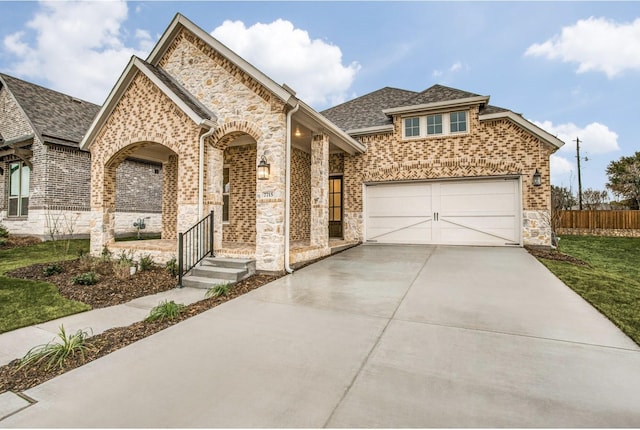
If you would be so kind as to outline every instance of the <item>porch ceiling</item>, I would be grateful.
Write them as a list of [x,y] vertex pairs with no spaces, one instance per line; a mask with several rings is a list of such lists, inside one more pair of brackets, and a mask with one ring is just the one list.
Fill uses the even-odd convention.
[[129,157],[141,160],[149,161],[159,163],[163,163],[167,162],[170,155],[174,155],[174,152],[169,149],[161,144],[153,143],[143,148],[139,148],[133,153]]

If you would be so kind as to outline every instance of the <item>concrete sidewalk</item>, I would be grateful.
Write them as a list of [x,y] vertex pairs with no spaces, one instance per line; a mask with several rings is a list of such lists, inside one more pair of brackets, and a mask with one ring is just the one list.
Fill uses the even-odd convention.
[[181,289],[173,289],[152,295],[138,298],[124,304],[92,310],[64,317],[44,323],[18,329],[0,334],[0,366],[4,365],[17,358],[22,358],[32,347],[50,342],[59,332],[60,325],[64,325],[65,330],[68,334],[74,333],[78,330],[86,330],[95,335],[114,327],[126,326],[142,320],[148,316],[150,310],[164,300],[173,300],[177,303],[188,304],[204,299],[206,290],[185,287]]
[[15,397],[4,399],[23,409],[0,422],[0,427],[508,427],[640,427],[640,348],[616,327],[550,273],[523,249],[409,246],[359,246],[326,259],[205,312],[25,392],[34,403]]

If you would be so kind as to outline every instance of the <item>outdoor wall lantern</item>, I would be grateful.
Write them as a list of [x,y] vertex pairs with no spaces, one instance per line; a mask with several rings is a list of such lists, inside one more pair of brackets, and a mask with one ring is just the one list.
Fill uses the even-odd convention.
[[541,181],[541,175],[537,168],[535,172],[533,175],[532,180],[533,186],[535,186],[536,187],[541,186],[542,182]]
[[257,178],[260,180],[267,180],[269,179],[270,171],[270,164],[267,163],[266,157],[263,154],[257,167]]

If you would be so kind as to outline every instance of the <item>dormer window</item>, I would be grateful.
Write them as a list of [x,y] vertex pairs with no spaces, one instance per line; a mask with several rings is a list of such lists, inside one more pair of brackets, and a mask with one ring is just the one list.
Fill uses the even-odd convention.
[[427,116],[427,135],[439,135],[443,133],[443,129],[442,120],[443,114],[436,114]]
[[405,118],[404,122],[405,126],[404,128],[406,137],[420,137],[420,117],[414,117],[412,118]]
[[456,134],[463,134],[468,132],[468,120],[467,111],[458,111],[454,112],[442,113],[428,115],[404,118],[403,121],[403,138],[407,139],[416,138],[433,137]]
[[452,133],[467,132],[467,125],[466,114],[465,110],[460,112],[452,112],[450,115],[450,132]]

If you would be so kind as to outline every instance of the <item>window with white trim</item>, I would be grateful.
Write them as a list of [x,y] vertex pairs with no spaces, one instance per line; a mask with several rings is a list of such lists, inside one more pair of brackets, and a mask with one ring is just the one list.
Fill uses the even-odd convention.
[[467,111],[455,111],[457,112],[440,113],[414,117],[408,117],[403,119],[403,138],[409,139],[414,138],[434,137],[439,136],[457,134],[463,134],[468,132],[468,118]]
[[8,208],[7,216],[12,217],[28,216],[30,177],[30,167],[22,162],[16,162],[14,163],[10,163]]
[[405,137],[416,137],[420,136],[420,117],[413,117],[411,118],[405,118],[404,123]]

